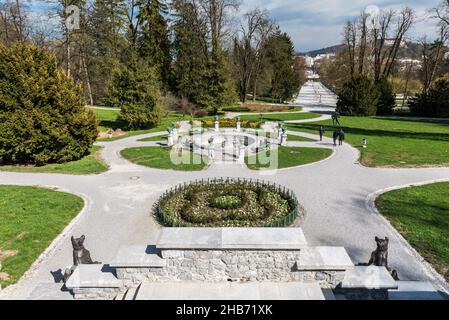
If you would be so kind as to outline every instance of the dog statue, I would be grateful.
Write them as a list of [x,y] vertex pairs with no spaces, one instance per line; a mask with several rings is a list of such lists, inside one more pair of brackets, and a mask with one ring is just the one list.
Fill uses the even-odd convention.
[[71,241],[73,249],[73,266],[66,268],[63,278],[64,284],[72,274],[76,267],[81,264],[99,264],[102,262],[94,262],[91,257],[89,252],[84,246],[85,236],[83,235],[79,238],[71,237]]
[[358,264],[360,265],[371,266],[369,265],[379,266],[383,266],[387,268],[387,269],[395,280],[399,280],[398,276],[397,271],[393,269],[393,271],[388,265],[388,247],[389,241],[388,237],[385,237],[385,239],[381,239],[376,236],[375,239],[377,246],[376,250],[374,250],[371,254],[371,256],[369,262],[365,264]]

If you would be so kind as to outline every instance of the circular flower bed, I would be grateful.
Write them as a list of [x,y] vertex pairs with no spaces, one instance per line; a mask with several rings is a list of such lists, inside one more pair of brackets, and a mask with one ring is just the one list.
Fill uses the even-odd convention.
[[216,179],[214,180],[202,180],[178,186],[168,191],[162,196],[157,204],[157,213],[164,225],[175,227],[282,227],[292,224],[298,216],[298,203],[292,191],[280,186],[266,182],[243,179]]

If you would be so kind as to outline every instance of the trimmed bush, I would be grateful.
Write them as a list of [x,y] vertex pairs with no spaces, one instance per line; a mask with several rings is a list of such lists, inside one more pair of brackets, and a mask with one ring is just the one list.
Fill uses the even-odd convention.
[[367,77],[363,75],[356,75],[351,80],[344,84],[339,96],[336,109],[341,115],[354,116],[371,116],[376,115],[379,98],[380,95],[377,86]]
[[160,92],[160,87],[155,69],[136,62],[131,62],[129,66],[121,65],[113,69],[112,76],[107,86],[107,100],[106,102],[108,106],[121,108],[120,119],[124,122],[126,127],[131,130],[152,128],[160,124],[162,118],[163,112],[162,100]]
[[85,109],[85,105],[81,87],[76,85],[63,71],[57,68],[57,59],[50,51],[32,45],[16,44],[11,47],[6,47],[0,44],[0,164],[31,164],[42,165],[50,163],[60,163],[77,160],[88,154],[90,148],[98,135],[96,118],[92,112]]
[[387,78],[381,78],[377,84],[377,87],[379,91],[379,98],[377,106],[377,115],[391,115],[396,104],[396,100],[394,95],[393,88],[391,84]]
[[[244,120],[241,120],[241,126],[242,128],[246,128],[255,129],[260,128],[262,122],[258,121]],[[235,119],[219,119],[219,125],[220,127],[229,128],[233,127],[235,128],[237,124],[237,120]],[[206,128],[210,128],[214,127],[215,120],[211,119],[207,119],[209,120],[205,120],[201,121],[201,123],[202,127]]]
[[423,93],[419,95],[415,98],[410,101],[409,105],[411,110],[414,115],[426,117],[440,117],[444,118],[449,117],[449,80],[444,78],[436,81],[434,85],[430,89],[428,93]]

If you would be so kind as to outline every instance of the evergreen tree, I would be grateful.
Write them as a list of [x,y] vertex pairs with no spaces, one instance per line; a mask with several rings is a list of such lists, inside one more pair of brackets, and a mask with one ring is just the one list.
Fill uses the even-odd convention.
[[376,115],[391,115],[396,104],[395,96],[394,95],[392,86],[388,79],[383,76],[377,83],[377,87],[380,95],[377,106],[377,110]]
[[94,100],[98,103],[102,104],[104,103],[106,83],[110,79],[113,68],[117,66],[123,61],[127,61],[126,53],[129,43],[125,36],[126,1],[122,0],[95,0],[90,15],[88,30],[89,36],[91,40],[90,55],[90,68],[92,76],[92,84],[94,96]]
[[410,105],[411,110],[414,115],[426,117],[442,117],[446,118],[449,117],[449,79],[445,78],[441,78],[434,83],[430,88],[427,93],[423,92],[415,98],[411,100]]
[[170,44],[167,22],[165,17],[168,12],[168,8],[165,2],[160,0],[138,0],[138,7],[139,11],[138,20],[140,22],[139,29],[138,43],[137,44],[140,57],[152,66],[156,67],[159,74],[164,85],[168,86],[169,80],[171,63]]
[[290,38],[286,33],[282,33],[279,28],[267,41],[268,51],[268,60],[272,70],[271,79],[271,88],[270,93],[273,98],[280,101],[285,101],[291,99],[298,91],[300,84],[300,80],[294,70],[294,61],[293,59],[295,55],[293,43]]
[[29,45],[17,44],[11,47],[0,45],[0,163],[42,164],[66,162],[79,159],[88,154],[90,148],[98,135],[96,118],[92,112],[86,110],[81,87],[74,84],[73,80],[57,67],[57,61],[55,55],[44,49]]
[[128,129],[141,129],[150,128],[158,125],[161,121],[163,110],[157,73],[156,69],[146,64],[138,63],[137,58],[132,58],[128,65],[121,65],[113,68],[111,80],[107,83],[107,105],[111,107],[116,107],[121,108],[120,119],[124,122]]
[[377,87],[366,75],[355,75],[351,80],[344,84],[342,89],[339,94],[336,111],[343,115],[354,116],[371,116],[376,115],[379,98],[380,95]]

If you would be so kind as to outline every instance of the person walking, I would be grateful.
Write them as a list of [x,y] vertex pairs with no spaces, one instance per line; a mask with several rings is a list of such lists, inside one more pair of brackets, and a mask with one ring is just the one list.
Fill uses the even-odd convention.
[[325,133],[325,130],[323,126],[320,126],[319,131],[320,141],[322,141],[324,133]]
[[339,134],[336,128],[333,133],[333,142],[335,147],[337,144],[337,139]]
[[338,135],[339,144],[340,146],[344,144],[343,143],[345,139],[345,134],[343,130],[344,129],[340,129],[340,131]]

